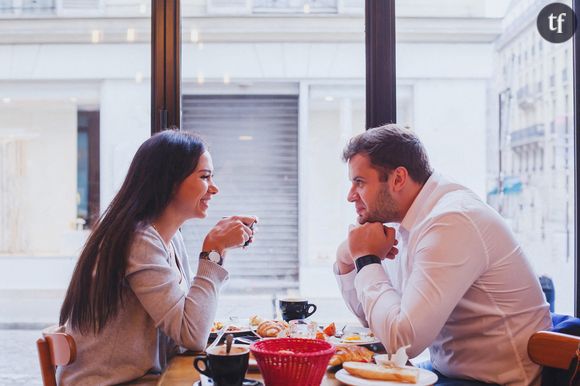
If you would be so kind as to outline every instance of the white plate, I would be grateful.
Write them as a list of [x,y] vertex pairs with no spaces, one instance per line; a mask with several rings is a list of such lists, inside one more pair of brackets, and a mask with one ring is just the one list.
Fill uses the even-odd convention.
[[[426,386],[435,384],[437,382],[438,378],[436,374],[428,370],[423,369],[419,369],[419,375],[417,383],[413,384],[391,381],[370,380],[354,376],[348,373],[344,368],[335,373],[336,379],[348,385],[357,386],[398,386],[405,385]],[[405,366],[411,368],[415,367]]]
[[380,343],[380,340],[373,336],[366,336],[362,335],[360,340],[352,341],[344,340],[340,338],[334,337],[329,337],[326,341],[335,345],[362,345],[375,344]]

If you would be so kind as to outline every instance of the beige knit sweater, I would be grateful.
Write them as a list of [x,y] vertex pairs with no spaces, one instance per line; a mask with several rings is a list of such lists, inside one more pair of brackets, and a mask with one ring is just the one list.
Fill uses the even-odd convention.
[[148,227],[137,234],[128,259],[124,302],[117,316],[109,322],[98,335],[90,334],[82,335],[66,326],[66,332],[72,335],[77,345],[77,357],[75,363],[57,369],[58,385],[109,385],[127,382],[143,376],[148,373],[159,373],[164,369],[170,357],[183,349],[201,350],[205,347],[215,315],[219,290],[228,277],[227,271],[219,265],[206,260],[196,261],[197,276],[192,277],[182,236],[178,231],[172,240],[186,278],[190,285],[189,292],[185,293],[179,285],[180,277],[171,261],[160,236],[153,227]]

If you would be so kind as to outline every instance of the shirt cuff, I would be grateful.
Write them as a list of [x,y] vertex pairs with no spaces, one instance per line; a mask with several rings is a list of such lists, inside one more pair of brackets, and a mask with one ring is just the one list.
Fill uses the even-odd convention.
[[355,289],[355,278],[357,275],[356,269],[354,269],[350,272],[345,274],[340,274],[336,261],[333,266],[333,270],[338,283],[340,291],[350,291]]
[[217,284],[222,284],[229,279],[229,274],[227,270],[218,264],[205,259],[201,259],[200,258],[196,277],[197,276],[209,279]]
[[353,280],[354,287],[357,289],[357,293],[362,293],[365,288],[378,282],[385,282],[392,287],[390,279],[382,264],[370,264],[363,267],[358,273]]

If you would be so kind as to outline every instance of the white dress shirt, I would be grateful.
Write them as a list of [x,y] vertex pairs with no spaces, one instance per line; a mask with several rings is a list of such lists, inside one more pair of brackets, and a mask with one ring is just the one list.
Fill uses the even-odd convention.
[[372,264],[365,266],[358,274],[354,271],[340,276],[335,265],[335,274],[343,295],[350,309],[368,326],[391,353],[403,345],[411,345],[408,354],[413,358],[429,346],[433,367],[448,377],[474,379],[486,382],[510,385],[539,385],[540,367],[531,362],[527,354],[527,341],[535,331],[551,328],[549,306],[545,300],[538,280],[513,234],[502,217],[467,188],[448,181],[435,172],[423,187],[398,228],[399,253],[394,260],[384,260],[382,265]]

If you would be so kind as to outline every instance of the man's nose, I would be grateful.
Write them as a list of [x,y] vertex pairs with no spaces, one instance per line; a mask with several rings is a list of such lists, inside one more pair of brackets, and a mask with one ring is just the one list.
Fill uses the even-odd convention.
[[358,197],[358,195],[355,190],[353,186],[349,191],[347,197],[347,201],[350,202],[355,202]]

